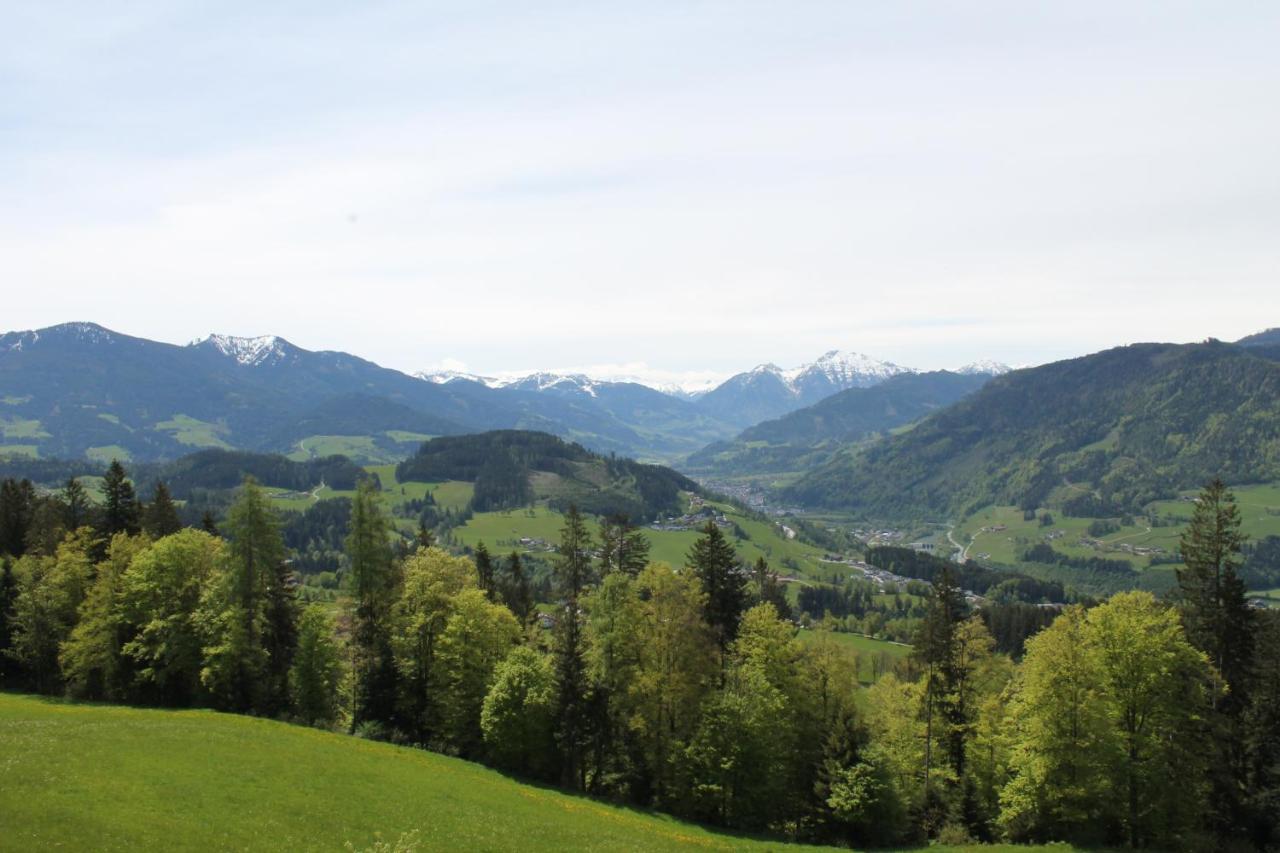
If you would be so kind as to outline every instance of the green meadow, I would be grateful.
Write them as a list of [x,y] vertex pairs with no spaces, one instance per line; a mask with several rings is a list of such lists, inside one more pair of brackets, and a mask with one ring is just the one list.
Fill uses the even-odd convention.
[[[1145,516],[1133,517],[1133,523],[1101,537],[1090,537],[1088,531],[1092,519],[1067,517],[1052,508],[1053,524],[1042,528],[1039,518],[1024,521],[1022,510],[1011,506],[988,507],[964,520],[953,532],[960,544],[969,544],[968,556],[1006,565],[1015,565],[1027,549],[1043,541],[1045,536],[1056,531],[1063,533],[1051,543],[1056,550],[1073,557],[1100,557],[1127,561],[1137,570],[1147,569],[1150,557],[1132,554],[1121,547],[1125,545],[1135,548],[1161,548],[1167,555],[1177,549],[1180,535],[1195,506],[1187,500],[1156,501],[1146,508],[1161,520],[1162,526],[1151,526]],[[1241,511],[1243,532],[1252,539],[1280,534],[1280,484],[1233,487]],[[1101,550],[1082,544],[1081,537],[1098,539],[1103,545]],[[1173,566],[1159,565],[1156,570],[1169,571]],[[1195,497],[1196,491],[1186,491],[1183,498]],[[1002,525],[1004,530],[990,530]]]
[[[82,704],[0,693],[0,850],[340,850],[348,843],[358,850],[415,833],[421,850],[619,851],[710,850],[830,850],[720,832],[645,810],[617,806],[518,781],[479,765],[429,752],[256,718],[196,710],[172,711]],[[1066,846],[1042,847],[981,847],[991,851],[1071,850]],[[937,852],[962,848],[929,847]]]
[[171,419],[154,424],[154,429],[170,432],[175,440],[182,444],[200,448],[214,447],[231,450],[231,446],[222,437],[227,430],[223,426],[194,418],[184,414],[176,414]]

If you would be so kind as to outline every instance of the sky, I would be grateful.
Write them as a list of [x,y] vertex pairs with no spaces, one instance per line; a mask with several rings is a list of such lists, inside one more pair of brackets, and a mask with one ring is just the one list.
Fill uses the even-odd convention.
[[535,369],[574,369],[675,381],[722,376],[767,361],[789,367],[841,348],[919,368],[953,367],[982,358],[1029,365],[1141,340],[1233,339],[1280,322],[1280,4],[1257,2],[763,2],[527,3],[469,2],[70,2],[8,3],[0,36],[0,329],[24,329],[83,319],[138,336],[181,343],[215,332],[247,336],[278,334],[307,349],[341,349],[405,371],[446,366],[486,374]]

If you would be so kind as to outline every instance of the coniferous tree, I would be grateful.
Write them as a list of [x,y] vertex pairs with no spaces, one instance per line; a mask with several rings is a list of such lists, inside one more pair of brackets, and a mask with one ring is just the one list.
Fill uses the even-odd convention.
[[152,501],[142,511],[142,526],[144,531],[153,538],[157,539],[180,531],[183,527],[167,486],[164,482],[157,480]]
[[9,652],[12,646],[12,617],[13,605],[18,593],[18,587],[11,560],[6,556],[0,556],[0,679],[10,674],[15,670],[14,661]]
[[785,586],[780,582],[776,573],[771,570],[766,559],[761,555],[752,566],[751,579],[754,585],[754,595],[756,603],[768,603],[773,605],[780,618],[787,619],[791,618],[791,608],[786,596]]
[[298,644],[300,611],[294,571],[287,561],[282,560],[276,564],[275,571],[269,574],[262,634],[262,642],[267,658],[264,711],[276,715],[286,709],[289,699],[289,676]]
[[128,479],[126,471],[118,460],[113,459],[105,474],[101,488],[103,496],[102,529],[103,538],[107,539],[121,532],[132,534],[139,532],[139,509],[133,485]]
[[0,554],[6,554],[15,558],[20,557],[26,552],[27,534],[31,520],[35,498],[34,488],[29,480],[16,481],[12,479],[5,479],[0,485]]
[[553,646],[555,659],[557,740],[562,759],[561,770],[564,783],[585,791],[586,785],[586,766],[584,752],[589,740],[590,701],[585,656],[585,647],[579,601],[591,579],[590,537],[583,519],[576,506],[572,504],[566,513],[555,569],[556,589],[564,604],[556,625]]
[[224,703],[235,709],[263,708],[269,692],[278,697],[283,688],[280,682],[288,670],[273,666],[265,642],[269,593],[285,560],[285,549],[278,520],[263,491],[251,477],[246,478],[228,514],[229,561],[219,590],[206,598],[210,643],[205,655],[211,659],[202,674],[207,687]]
[[479,587],[491,601],[496,601],[497,593],[495,582],[495,571],[492,557],[482,540],[477,544],[474,554],[474,558]]
[[[935,753],[935,744],[943,739],[943,730],[958,723],[954,689],[956,675],[957,629],[966,612],[963,592],[955,585],[949,568],[944,567],[934,581],[927,612],[918,632],[913,654],[925,668],[924,688],[925,744],[924,769],[926,822],[938,826],[942,818],[938,795],[931,783],[939,756]],[[962,742],[958,750],[954,740],[948,737],[950,756],[958,776],[963,768]]]
[[62,504],[64,512],[64,522],[67,530],[75,530],[80,527],[91,523],[92,504],[84,487],[75,477],[68,479],[62,491]]
[[533,610],[533,597],[530,581],[519,553],[513,550],[505,561],[505,576],[502,584],[503,600],[523,626],[527,623]]
[[634,577],[647,565],[650,544],[647,538],[630,520],[625,514],[618,513],[602,518],[600,522],[600,564],[603,575],[612,572],[622,572]]
[[200,529],[213,536],[221,536],[220,532],[217,526],[216,521],[211,510],[205,510],[201,519]]
[[1241,518],[1234,496],[1220,479],[1215,479],[1200,492],[1190,521],[1179,542],[1184,568],[1177,571],[1183,618],[1189,641],[1206,654],[1227,685],[1224,695],[1215,698],[1215,742],[1220,751],[1211,769],[1213,786],[1212,807],[1214,820],[1221,831],[1243,826],[1244,794],[1248,773],[1242,715],[1248,707],[1254,672],[1255,618],[1247,602],[1245,585],[1238,575],[1244,538],[1240,530]]
[[379,503],[378,489],[371,479],[361,480],[352,503],[349,534],[346,541],[354,609],[352,635],[354,694],[352,713],[353,731],[365,723],[390,725],[394,718],[396,691],[395,661],[391,645],[390,610],[394,597],[395,582],[392,552],[389,541],[389,523]]
[[33,500],[25,538],[26,553],[47,556],[53,555],[68,531],[64,522],[65,513],[60,500],[57,496],[38,496]]
[[426,549],[434,546],[436,542],[436,538],[424,522],[420,521],[415,537],[417,547],[420,549]]
[[714,522],[708,522],[702,530],[702,535],[694,544],[686,561],[699,578],[706,596],[706,621],[715,634],[722,658],[737,635],[739,623],[747,602],[746,578],[740,570],[734,549]]

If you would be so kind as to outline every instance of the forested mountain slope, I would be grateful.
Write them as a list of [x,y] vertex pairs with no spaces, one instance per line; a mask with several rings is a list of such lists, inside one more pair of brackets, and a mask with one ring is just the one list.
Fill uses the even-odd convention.
[[1038,506],[1064,484],[1087,493],[1104,510],[1129,509],[1219,476],[1235,484],[1280,479],[1280,363],[1253,355],[1249,349],[1213,341],[1196,345],[1139,344],[999,376],[971,396],[925,419],[911,430],[858,452],[842,455],[783,491],[784,499],[883,517],[942,517],[991,503]]
[[835,394],[814,405],[748,428],[731,441],[713,443],[688,458],[687,465],[690,470],[726,474],[780,472],[816,467],[846,445],[910,423],[979,389],[993,377],[991,373],[960,373],[938,371],[926,373],[905,373],[894,376],[875,386],[852,388]]

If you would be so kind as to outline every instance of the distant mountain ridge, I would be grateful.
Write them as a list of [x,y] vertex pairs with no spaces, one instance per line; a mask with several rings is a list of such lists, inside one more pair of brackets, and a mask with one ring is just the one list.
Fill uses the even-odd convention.
[[925,418],[909,431],[863,449],[842,453],[779,493],[782,500],[889,518],[947,518],[993,503],[1033,507],[1067,501],[1077,514],[1116,515],[1137,510],[1146,502],[1199,486],[1216,475],[1233,484],[1280,480],[1280,364],[1252,348],[1213,341],[1202,344],[1137,344],[999,376],[970,396]]
[[677,458],[734,431],[687,402],[632,383],[575,383],[543,378],[496,389],[474,381],[429,382],[339,351],[308,351],[277,336],[246,338],[215,334],[182,347],[125,335],[91,323],[69,323],[44,329],[0,334],[0,453],[80,458],[172,459],[204,446],[302,454],[302,439],[324,447],[326,436],[349,437],[373,444],[337,443],[346,452],[358,452],[361,445],[395,457],[408,454],[423,437],[509,428],[538,429],[580,442],[595,450],[645,458]]
[[851,445],[915,421],[979,389],[996,374],[975,367],[965,372],[938,371],[925,373],[903,372],[873,386],[850,388],[829,396],[813,405],[749,427],[731,441],[716,442],[690,456],[686,463],[687,470],[720,475],[777,473],[815,468]]

